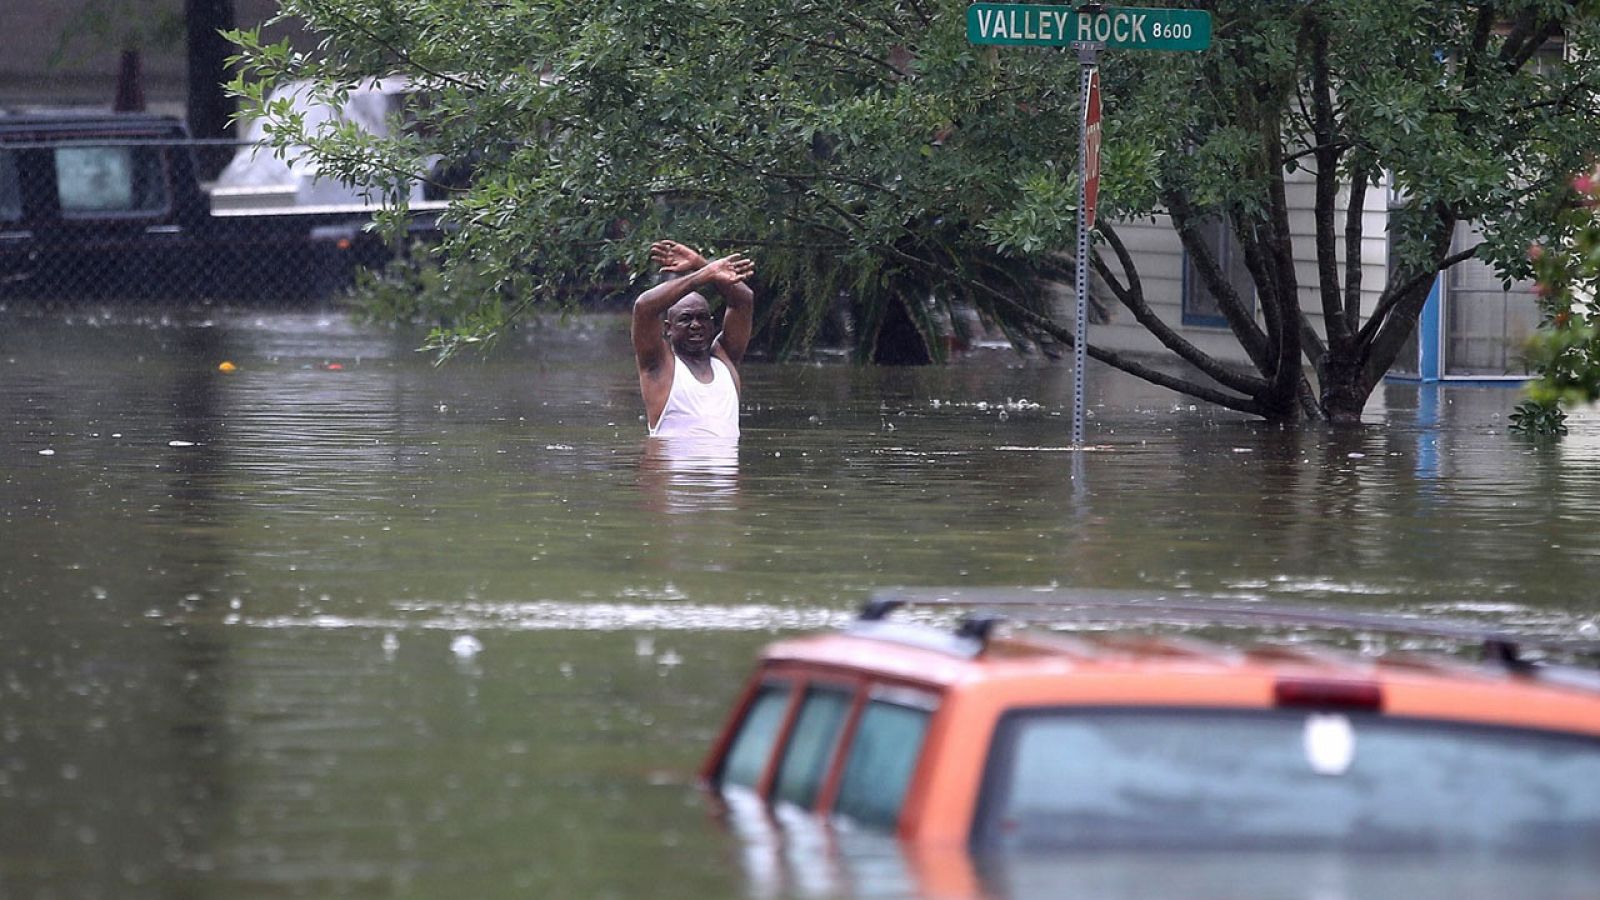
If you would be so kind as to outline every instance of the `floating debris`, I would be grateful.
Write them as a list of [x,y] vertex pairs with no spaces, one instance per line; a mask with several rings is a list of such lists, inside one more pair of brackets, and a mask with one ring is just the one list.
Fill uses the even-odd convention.
[[450,647],[452,653],[459,658],[467,659],[475,656],[482,651],[483,646],[479,640],[471,635],[459,635],[452,640]]

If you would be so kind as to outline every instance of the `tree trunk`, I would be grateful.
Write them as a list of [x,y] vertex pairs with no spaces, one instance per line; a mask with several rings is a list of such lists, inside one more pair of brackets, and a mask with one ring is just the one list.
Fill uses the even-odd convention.
[[[187,117],[191,134],[198,138],[223,138],[231,136],[233,131],[230,119],[236,108],[234,101],[225,93],[224,84],[227,80],[226,60],[234,49],[219,32],[236,27],[233,0],[185,0],[187,63]],[[231,156],[231,148],[202,148],[197,154],[203,179],[214,179]]]
[[124,49],[120,56],[113,110],[119,112],[141,112],[145,110],[145,99],[143,86],[142,59],[140,51],[136,49]]
[[874,334],[870,337],[872,349],[871,359],[874,363],[882,365],[926,365],[932,362],[933,358],[926,341],[914,322],[903,300],[896,299],[888,302],[883,318]]
[[1346,352],[1330,350],[1322,373],[1321,398],[1321,407],[1329,422],[1335,425],[1355,425],[1360,423],[1361,416],[1371,391],[1363,382],[1361,363]]

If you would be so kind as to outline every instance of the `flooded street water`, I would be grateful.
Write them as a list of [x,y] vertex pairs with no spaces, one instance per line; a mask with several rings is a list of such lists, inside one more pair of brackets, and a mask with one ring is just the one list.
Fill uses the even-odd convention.
[[938,369],[862,369],[840,364],[746,364],[744,435],[735,455],[663,453],[647,444],[624,319],[604,315],[524,327],[490,355],[433,368],[414,333],[354,325],[335,312],[31,313],[15,307],[0,317],[0,897],[686,897],[913,895],[902,859],[867,842],[825,863],[720,816],[695,786],[695,771],[757,649],[775,633],[837,624],[875,589],[899,585],[1036,585],[1168,589],[1482,617],[1534,634],[1594,635],[1600,616],[1600,415],[1579,412],[1565,441],[1536,445],[1505,431],[1518,393],[1506,387],[1386,385],[1361,430],[1281,429],[1204,407],[1100,369],[1091,374],[1090,453],[1069,454],[1071,366],[991,353]]

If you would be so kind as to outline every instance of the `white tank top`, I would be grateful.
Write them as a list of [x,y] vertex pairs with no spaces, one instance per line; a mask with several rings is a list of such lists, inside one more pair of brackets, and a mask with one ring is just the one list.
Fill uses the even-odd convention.
[[653,436],[671,437],[678,436],[737,437],[739,433],[738,391],[731,372],[719,358],[712,356],[710,360],[713,377],[711,383],[701,383],[684,363],[674,354],[674,376],[665,407],[656,425],[648,432]]

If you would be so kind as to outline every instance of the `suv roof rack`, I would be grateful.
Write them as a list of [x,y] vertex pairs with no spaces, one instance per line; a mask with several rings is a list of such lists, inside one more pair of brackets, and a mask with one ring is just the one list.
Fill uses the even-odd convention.
[[1516,634],[1461,620],[1408,616],[1396,613],[1348,608],[1310,607],[1219,598],[1186,592],[1163,593],[1046,587],[1042,588],[900,588],[876,592],[863,608],[861,618],[877,621],[903,606],[975,609],[958,624],[956,634],[985,643],[995,624],[1002,619],[1026,623],[1125,623],[1204,625],[1226,627],[1306,627],[1364,631],[1442,639],[1479,647],[1484,661],[1518,673],[1540,670],[1542,676],[1600,688],[1600,673],[1572,667],[1544,665],[1524,655],[1524,647],[1584,656],[1600,656],[1600,642],[1567,640]]

